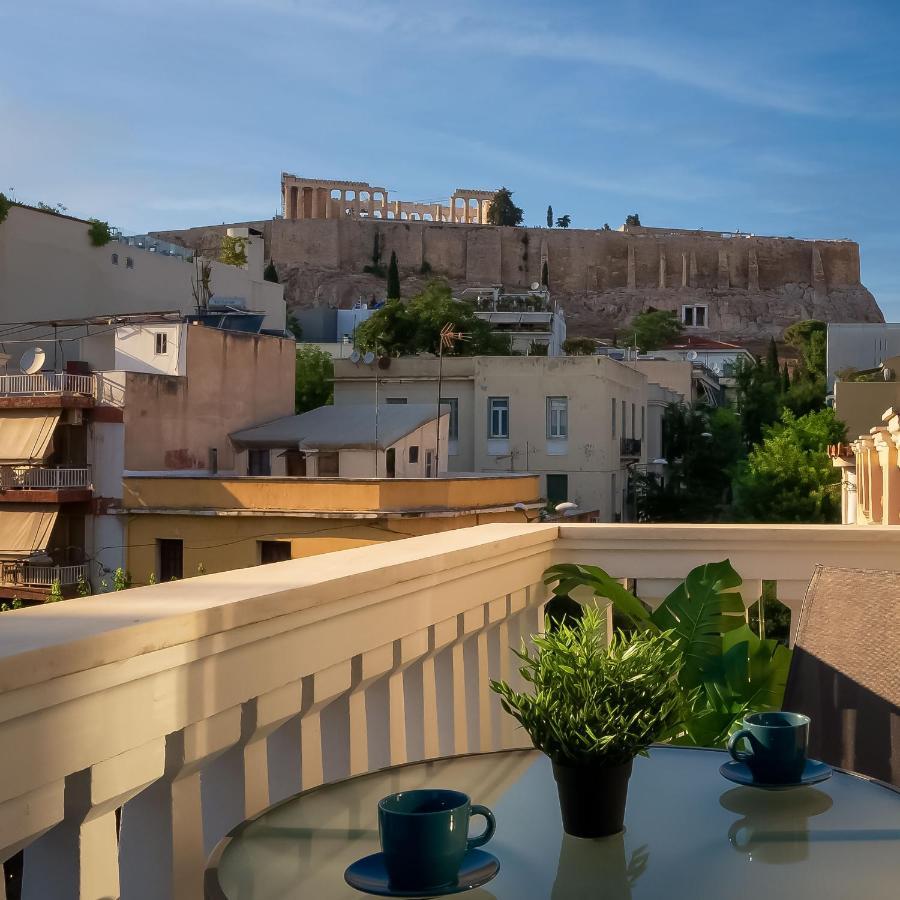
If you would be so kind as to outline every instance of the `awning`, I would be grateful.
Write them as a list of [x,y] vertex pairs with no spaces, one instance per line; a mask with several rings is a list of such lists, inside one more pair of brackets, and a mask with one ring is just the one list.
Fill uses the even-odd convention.
[[7,409],[0,412],[0,464],[19,464],[42,461],[48,454],[51,440],[60,416],[59,412],[40,412],[24,409]]
[[46,549],[58,514],[58,506],[26,504],[4,504],[0,510],[0,559],[21,559]]

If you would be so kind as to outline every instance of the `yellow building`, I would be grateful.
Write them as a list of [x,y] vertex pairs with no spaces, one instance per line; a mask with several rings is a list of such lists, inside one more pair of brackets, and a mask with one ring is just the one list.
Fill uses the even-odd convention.
[[123,514],[127,521],[127,567],[137,584],[147,583],[152,575],[157,581],[234,569],[492,522],[523,522],[542,506],[537,475],[507,473],[470,475],[454,473],[436,478],[335,478],[180,476],[156,475],[124,478]]

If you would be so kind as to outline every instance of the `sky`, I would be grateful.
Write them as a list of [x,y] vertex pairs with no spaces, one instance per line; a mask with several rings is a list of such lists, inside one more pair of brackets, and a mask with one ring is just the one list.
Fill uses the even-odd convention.
[[863,279],[889,320],[900,321],[900,226],[896,210],[900,189],[900,7],[896,0],[756,0],[752,3],[723,0],[599,0],[542,2],[487,0],[143,0],[8,0],[0,4],[0,189],[25,202],[61,203],[74,215],[99,217],[129,233],[270,217],[280,209],[280,174],[364,181],[387,188],[399,200],[446,200],[456,187],[511,189],[529,224],[545,224],[548,203],[576,227],[618,226],[634,211],[645,225],[732,230],[810,238],[852,238],[860,243]]

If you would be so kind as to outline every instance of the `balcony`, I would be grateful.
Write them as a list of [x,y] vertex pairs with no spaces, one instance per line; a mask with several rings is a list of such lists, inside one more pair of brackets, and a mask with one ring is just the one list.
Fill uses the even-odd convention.
[[92,406],[96,395],[96,379],[94,375],[80,375],[57,372],[43,372],[35,374],[0,375],[0,408],[82,408]]
[[37,465],[22,465],[20,466],[0,466],[0,501],[47,503],[70,502],[83,502],[89,500],[93,494],[90,467],[48,467]]
[[617,577],[636,579],[639,595],[654,605],[695,565],[728,557],[743,577],[745,604],[759,597],[763,580],[775,581],[778,598],[791,610],[791,632],[809,579],[816,563],[898,571],[900,529],[875,525],[864,530],[831,526],[495,524],[437,534],[7,613],[0,631],[0,749],[16,763],[0,769],[0,821],[4,860],[25,848],[24,873],[27,897],[201,898],[205,856],[230,828],[279,799],[316,784],[410,760],[524,745],[487,686],[489,678],[510,678],[516,662],[507,649],[537,630],[547,593],[540,576],[549,564],[572,561],[600,565]]
[[623,458],[640,459],[641,455],[641,439],[622,437],[620,444],[620,456]]
[[88,564],[58,566],[54,565],[38,565],[26,563],[14,563],[4,562],[0,568],[0,580],[5,585],[19,586],[31,589],[50,588],[57,581],[62,588],[71,587],[78,584],[79,580],[88,578]]

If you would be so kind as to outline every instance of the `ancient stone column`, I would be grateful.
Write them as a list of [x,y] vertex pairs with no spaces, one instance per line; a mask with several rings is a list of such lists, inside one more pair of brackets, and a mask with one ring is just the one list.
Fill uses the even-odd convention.
[[664,246],[659,247],[659,283],[658,285],[660,289],[665,289],[666,285],[666,255]]
[[754,292],[759,292],[759,273],[757,253],[756,248],[751,247],[749,251],[748,266],[748,290]]
[[314,187],[310,189],[312,193],[311,206],[311,218],[318,219],[323,217],[320,211],[320,188]]
[[636,289],[636,276],[635,253],[634,246],[631,244],[628,245],[627,268],[627,289]]
[[682,252],[682,271],[681,284],[682,288],[686,288],[688,286],[689,270],[689,258],[687,252]]
[[724,248],[720,248],[718,252],[718,267],[717,288],[720,290],[728,290],[730,286],[730,281],[727,252]]

